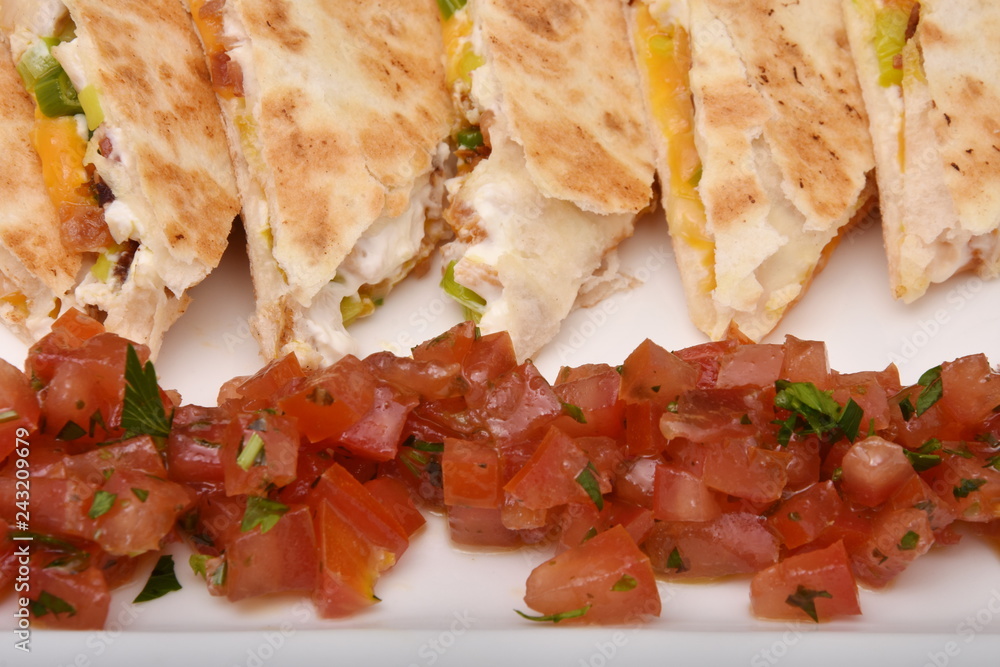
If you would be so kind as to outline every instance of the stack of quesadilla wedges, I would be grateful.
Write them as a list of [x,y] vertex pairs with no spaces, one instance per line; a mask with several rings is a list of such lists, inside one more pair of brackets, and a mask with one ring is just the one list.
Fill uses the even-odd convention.
[[871,125],[877,168],[881,217],[893,295],[907,303],[922,296],[932,283],[938,283],[965,269],[974,269],[983,279],[1000,276],[1000,51],[993,40],[1000,30],[1000,5],[992,0],[843,0],[843,11]]
[[174,3],[149,3],[138,0],[4,0],[0,23],[9,45],[0,68],[4,105],[0,164],[8,203],[0,217],[1,316],[27,341],[37,339],[66,307],[77,306],[103,321],[108,329],[149,346],[155,355],[166,329],[180,316],[188,301],[186,293],[218,264],[239,207],[219,113],[196,36],[182,7]]
[[713,339],[724,337],[733,325],[752,340],[762,339],[801,296],[846,227],[866,213],[873,200],[873,157],[861,93],[847,46],[839,0],[790,3],[773,0],[639,0],[626,8],[653,127],[664,207],[693,323]]
[[509,331],[519,359],[531,356],[553,337],[572,308],[602,295],[619,277],[613,249],[632,232],[636,215],[648,208],[652,200],[653,164],[639,86],[619,0],[471,0],[465,2],[442,2],[449,82],[457,105],[463,116],[455,133],[461,162],[458,176],[449,182],[450,203],[445,215],[457,238],[442,249],[447,268],[443,285],[478,317],[483,332]]
[[357,350],[344,325],[375,308],[389,289],[428,255],[447,231],[439,219],[443,192],[443,168],[452,113],[441,61],[441,36],[435,4],[427,0],[364,1],[360,0],[188,0],[188,7],[201,35],[224,114],[244,210],[243,215],[256,299],[252,328],[266,359],[294,352],[305,366],[316,366]]

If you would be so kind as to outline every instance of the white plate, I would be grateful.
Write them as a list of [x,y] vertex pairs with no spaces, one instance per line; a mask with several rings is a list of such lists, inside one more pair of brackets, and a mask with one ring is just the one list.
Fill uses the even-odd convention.
[[[708,584],[660,583],[663,616],[644,627],[571,628],[533,625],[513,614],[523,606],[523,584],[532,567],[550,555],[539,547],[506,553],[462,552],[450,545],[442,518],[433,516],[397,566],[380,580],[376,592],[384,602],[353,618],[341,621],[317,620],[307,599],[290,598],[234,604],[210,597],[186,565],[186,551],[175,545],[182,591],[143,605],[129,605],[142,581],[116,593],[105,632],[33,632],[30,655],[15,650],[12,634],[0,639],[0,665],[176,664],[259,667],[264,664],[463,665],[537,664],[602,667],[609,664],[845,665],[852,661],[911,667],[1000,664],[1000,567],[994,549],[968,536],[958,546],[934,551],[912,565],[888,591],[861,591],[863,617],[820,625],[757,621],[750,614],[747,578]],[[1000,281],[985,283],[967,274],[935,288],[919,303],[907,307],[891,300],[877,223],[848,234],[805,298],[769,339],[780,342],[785,334],[827,341],[832,367],[845,372],[881,368],[895,361],[906,383],[941,361],[980,351],[999,361]],[[662,218],[645,221],[621,250],[627,269],[645,284],[568,317],[559,336],[535,360],[546,377],[553,378],[560,365],[599,361],[617,364],[646,336],[671,350],[705,341],[689,322]],[[168,336],[156,366],[163,386],[180,390],[187,403],[212,404],[219,385],[234,375],[255,372],[261,363],[245,322],[253,306],[245,255],[234,246],[219,269],[194,291],[194,304]],[[437,291],[436,266],[426,277],[401,284],[375,316],[353,327],[365,354],[385,348],[400,353],[460,321],[459,309]],[[21,365],[26,349],[5,331],[0,332],[0,355]],[[8,597],[0,607],[0,617],[10,619],[15,603]]]

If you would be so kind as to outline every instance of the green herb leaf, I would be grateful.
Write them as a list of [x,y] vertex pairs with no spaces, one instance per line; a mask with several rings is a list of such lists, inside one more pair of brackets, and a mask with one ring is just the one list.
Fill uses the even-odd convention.
[[228,570],[228,564],[224,559],[211,575],[210,582],[213,585],[219,587],[223,586],[226,582]]
[[576,482],[585,490],[598,509],[602,510],[604,506],[604,502],[597,478],[597,472],[592,462],[588,462],[587,466],[580,472],[576,478]]
[[900,551],[906,551],[915,549],[919,542],[919,534],[914,531],[909,531],[903,535],[897,547]]
[[142,502],[145,503],[149,495],[149,491],[141,488],[132,487],[131,490],[134,495]]
[[992,468],[995,470],[1000,471],[1000,454],[988,458],[983,468]]
[[679,551],[678,547],[674,547],[668,556],[666,564],[667,569],[672,569],[679,574],[689,569],[685,564]]
[[484,139],[481,131],[478,126],[472,126],[461,129],[457,132],[455,138],[457,146],[461,149],[474,150],[484,145]]
[[825,590],[818,590],[808,589],[799,584],[794,594],[789,595],[786,599],[786,603],[792,606],[802,609],[814,622],[818,622],[818,617],[815,604],[815,598],[825,598],[832,599],[832,594]]
[[96,519],[109,511],[116,502],[117,494],[110,493],[102,490],[97,490],[94,495],[91,506],[88,512],[89,518]]
[[405,444],[419,451],[434,453],[440,453],[444,451],[444,446],[443,442],[428,442],[414,438],[409,442]]
[[152,572],[143,589],[132,602],[139,603],[159,598],[170,592],[176,591],[182,588],[176,577],[172,555],[162,555],[158,560]]
[[265,444],[263,438],[255,430],[246,441],[242,449],[237,457],[237,464],[242,470],[246,471],[257,462],[259,456],[263,453]]
[[853,442],[857,438],[861,422],[864,415],[863,409],[852,399],[849,399],[837,421],[838,427],[848,440]]
[[918,380],[918,384],[924,388],[918,397],[915,407],[915,415],[919,417],[938,401],[941,397],[943,393],[943,387],[941,379],[941,366],[937,366],[923,373]]
[[0,423],[4,423],[16,420],[20,417],[19,413],[16,410],[11,409],[0,412]]
[[86,436],[88,431],[71,420],[66,422],[66,423],[56,436],[56,439],[63,441],[71,441]]
[[797,521],[795,522],[801,521],[801,516],[798,512],[792,511],[787,514],[788,519],[792,521]]
[[573,404],[561,402],[561,405],[564,412],[578,422],[585,425],[587,422],[583,410],[579,407]]
[[37,617],[41,617],[51,613],[56,616],[63,613],[73,616],[76,614],[76,609],[64,600],[42,589],[37,600],[30,601],[30,609],[33,615]]
[[266,498],[250,495],[247,499],[247,504],[241,526],[241,532],[247,532],[260,525],[260,533],[265,533],[271,529],[290,508],[286,505]]
[[467,0],[437,0],[438,7],[442,16],[445,20],[450,19],[453,14],[462,9],[466,4]]
[[807,435],[814,434],[835,440],[842,436],[852,441],[856,439],[864,413],[858,404],[851,399],[842,407],[832,397],[832,391],[821,391],[812,382],[792,382],[785,380],[777,380],[776,385],[777,392],[774,401],[776,407],[787,410],[793,414],[788,419],[774,421],[779,427],[778,439],[781,444],[787,445],[793,435]]
[[455,280],[454,271],[456,261],[452,260],[448,265],[441,281],[440,286],[446,293],[463,306],[466,316],[478,324],[485,311],[486,300],[474,291],[462,285]]
[[915,413],[915,409],[908,395],[900,401],[899,406],[904,421],[909,421]]
[[595,537],[598,533],[596,527],[591,527],[584,536],[581,540],[581,544]]
[[940,455],[932,453],[941,449],[941,442],[937,439],[930,439],[915,451],[909,450],[904,448],[904,454],[917,472],[923,472],[940,464],[941,460]]
[[170,426],[159,391],[155,370],[152,362],[147,361],[143,367],[134,346],[129,345],[126,354],[125,378],[126,383],[121,424],[128,436],[149,435],[155,438],[165,438],[169,436]]
[[623,574],[621,578],[612,586],[611,590],[614,592],[625,592],[630,591],[636,588],[638,584],[637,580],[633,577],[627,574]]
[[987,480],[985,479],[966,479],[962,478],[959,486],[953,487],[953,494],[956,499],[966,498],[973,492],[978,490],[981,487],[986,484]]
[[209,556],[202,554],[192,554],[189,558],[189,565],[195,575],[199,575],[203,578],[207,578],[207,571],[206,564],[209,558]]
[[519,610],[514,610],[517,614],[526,619],[537,622],[548,622],[557,623],[563,620],[581,617],[585,615],[589,610],[591,605],[588,604],[583,607],[565,612],[540,616],[531,616]]

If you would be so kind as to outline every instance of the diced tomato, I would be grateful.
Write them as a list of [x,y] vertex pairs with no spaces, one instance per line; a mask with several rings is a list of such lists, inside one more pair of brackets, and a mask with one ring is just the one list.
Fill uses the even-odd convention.
[[653,513],[648,509],[615,499],[606,499],[603,509],[598,510],[593,503],[572,503],[565,506],[556,519],[554,524],[558,527],[557,552],[572,548],[617,525],[623,526],[637,544],[642,542],[653,528],[654,522]]
[[214,493],[203,492],[197,499],[194,512],[185,517],[183,524],[194,546],[201,554],[220,555],[242,532],[242,521],[246,511],[247,497],[243,495],[228,498],[221,490]]
[[662,462],[660,458],[637,458],[623,462],[622,469],[616,481],[615,494],[624,501],[643,507],[651,508],[655,491],[655,474],[658,464]]
[[721,357],[716,388],[729,388],[743,386],[754,386],[759,387],[772,386],[780,378],[784,353],[782,345],[774,344],[753,344],[738,346]]
[[409,544],[408,535],[392,513],[377,500],[368,490],[340,465],[334,463],[321,475],[314,489],[312,504],[317,507],[324,501],[329,503],[330,509],[337,513],[345,524],[350,525],[353,531],[377,548],[385,552],[384,567],[388,567],[403,554]]
[[791,556],[755,574],[751,582],[751,601],[754,613],[757,617],[779,620],[801,620],[826,621],[843,616],[857,615],[861,613],[857,585],[849,563],[847,553],[842,542],[838,542],[826,548]]
[[710,388],[716,386],[721,368],[722,359],[728,354],[749,342],[738,335],[734,336],[728,334],[724,340],[705,343],[689,347],[675,352],[676,356],[698,370],[699,374],[695,387],[701,389]]
[[778,561],[779,541],[767,528],[762,517],[750,513],[737,512],[723,514],[714,520],[703,522],[658,522],[642,546],[649,556],[655,570],[672,578],[693,578],[714,577],[755,572]]
[[109,610],[111,597],[108,586],[101,572],[94,567],[89,567],[80,572],[73,572],[70,568],[50,567],[37,567],[33,558],[30,573],[31,588],[29,597],[32,601],[32,624],[37,627],[66,630],[98,630],[103,628]]
[[758,436],[773,419],[773,412],[768,406],[773,404],[773,395],[768,391],[755,388],[740,387],[731,389],[692,390],[682,395],[677,402],[675,410],[665,412],[660,423],[663,434],[668,440],[681,437],[698,442],[714,442],[727,438],[741,438]]
[[175,411],[170,434],[165,448],[166,462],[169,476],[172,480],[190,484],[223,482],[224,476],[221,455],[223,443],[238,443],[242,435],[241,427],[230,411],[223,408],[207,408],[196,406],[182,406]]
[[816,540],[846,514],[846,509],[832,481],[827,480],[816,484],[782,501],[768,517],[768,523],[787,548],[794,549]]
[[[100,491],[114,497],[109,510],[96,518],[94,533],[89,537],[111,555],[133,555],[159,549],[165,537],[171,532],[177,519],[192,503],[192,494],[184,486],[138,471],[118,470],[111,475]],[[98,501],[96,495],[91,503],[89,511],[92,518]]]
[[709,521],[716,518],[722,513],[714,493],[701,478],[684,469],[668,464],[656,465],[652,511],[655,518],[664,521]]
[[551,516],[550,508],[529,508],[509,494],[506,494],[500,508],[500,515],[501,523],[508,529],[519,531],[523,536],[531,532],[546,529],[549,525]]
[[29,380],[21,371],[6,361],[0,359],[0,462],[16,448],[20,431],[22,439],[37,428],[40,415],[40,408],[38,400]]
[[915,475],[900,487],[890,498],[886,503],[886,507],[893,509],[902,509],[915,508],[926,512],[931,528],[936,535],[950,525],[958,517],[951,505],[942,500],[923,479]]
[[616,526],[534,568],[527,581],[525,601],[528,606],[544,615],[564,614],[575,612],[581,614],[564,622],[576,623],[635,623],[645,621],[660,614],[661,604],[654,574],[649,559],[638,547],[623,527]]
[[227,597],[232,601],[273,593],[288,591],[311,591],[315,586],[318,573],[318,552],[312,515],[308,506],[291,506],[267,532],[262,532],[259,526],[248,532],[243,533],[230,544],[226,551],[226,580],[225,584]]
[[441,464],[443,485],[444,501],[446,505],[461,505],[480,508],[499,508],[503,495],[499,455],[494,445],[487,441],[469,441],[449,438],[445,440]]
[[565,415],[559,418],[559,427],[572,436],[600,435],[618,439],[622,437],[625,417],[625,404],[619,399],[620,375],[611,367],[605,364],[589,364],[575,369],[564,368],[560,371],[559,379],[553,388],[560,401],[575,410],[573,415]]
[[888,428],[891,422],[889,401],[887,392],[879,382],[880,374],[873,372],[861,372],[850,374],[834,374],[833,381],[834,385],[833,398],[841,405],[846,405],[849,400],[854,400],[863,411],[863,421],[861,425],[862,432],[872,427],[879,431]]
[[140,436],[114,444],[107,445],[95,450],[64,458],[64,466],[67,474],[97,487],[101,486],[116,470],[141,473],[160,478],[166,477],[167,472],[157,446],[149,436]]
[[626,403],[649,401],[662,408],[675,401],[683,394],[696,386],[700,374],[695,367],[646,338],[628,357],[622,365],[620,395]]
[[404,357],[399,357],[389,352],[378,352],[367,357],[364,362],[376,377],[403,392],[417,395],[424,400],[444,399],[464,394],[468,386],[466,380],[461,374],[461,365],[457,362],[445,364],[435,361],[420,361]]
[[414,360],[426,362],[434,361],[443,364],[462,363],[473,346],[476,336],[476,326],[474,322],[466,320],[443,333],[412,348],[412,356]]
[[755,439],[744,440],[728,439],[707,447],[703,476],[704,483],[711,489],[756,503],[765,503],[779,499],[787,482],[787,463],[791,456],[787,452],[773,451],[754,446]]
[[822,390],[832,389],[831,373],[825,344],[817,341],[807,341],[788,335],[785,339],[783,346],[783,362],[780,377],[791,382],[811,382],[818,388]]
[[894,510],[886,508],[880,511],[873,522],[871,536],[857,548],[849,548],[853,571],[860,582],[874,588],[883,588],[914,560],[928,551],[935,541],[926,512],[915,508]]
[[454,543],[471,546],[508,547],[521,545],[521,539],[517,531],[506,527],[502,521],[500,509],[482,508],[454,505],[447,508],[448,523],[451,538]]
[[295,420],[285,416],[262,412],[249,414],[243,413],[237,416],[242,436],[239,440],[229,439],[223,442],[219,455],[221,462],[227,495],[264,495],[271,485],[279,488],[295,480],[299,443],[298,431]]
[[336,443],[354,454],[375,461],[388,461],[395,457],[404,438],[404,429],[408,414],[419,401],[415,395],[402,393],[388,385],[380,384],[375,388],[371,408],[336,438]]
[[820,454],[820,446],[817,438],[794,439],[781,450],[790,454],[786,464],[787,480],[785,492],[795,492],[806,488],[820,481],[822,460]]
[[841,487],[846,495],[854,501],[870,507],[875,507],[882,504],[901,486],[916,474],[902,447],[877,436],[871,436],[853,444],[845,455],[841,464],[842,470]]
[[300,432],[312,442],[339,438],[372,408],[375,398],[376,380],[360,360],[349,354],[330,367],[312,374],[302,382],[292,382],[286,389],[292,393],[279,398],[278,407],[290,416],[297,418]]
[[468,352],[462,359],[463,374],[469,385],[466,397],[469,407],[476,409],[483,407],[488,394],[488,389],[497,378],[514,370],[518,366],[511,339],[507,332],[498,332],[483,336],[473,341]]
[[408,536],[411,536],[427,522],[415,504],[409,490],[403,482],[389,477],[379,477],[364,483],[365,489],[385,507],[390,511],[404,529]]
[[294,353],[289,353],[281,358],[270,362],[254,375],[234,378],[220,388],[218,400],[219,406],[230,400],[238,401],[241,409],[247,411],[268,407],[274,399],[291,381],[304,377],[305,373]]
[[[953,512],[959,519],[972,522],[984,522],[996,520],[1000,507],[1000,472],[975,457],[944,453],[940,464],[921,474],[923,478],[945,506]],[[963,451],[961,443],[945,443],[942,450]]]
[[982,421],[992,414],[1000,404],[1000,374],[993,373],[985,355],[978,354],[963,357],[941,365],[941,380],[943,391],[940,401],[941,406],[959,422],[965,424],[975,424]]
[[319,615],[324,618],[337,618],[348,616],[376,603],[378,599],[374,593],[374,586],[380,573],[396,562],[393,554],[385,549],[372,543],[337,511],[327,499],[321,499],[318,504],[315,521],[319,553],[320,570],[317,585],[313,592],[313,601]]
[[584,502],[591,498],[584,486],[588,480],[580,481],[581,475],[588,475],[595,493],[606,493],[611,490],[609,484],[603,483],[587,456],[570,437],[557,429],[553,428],[547,432],[535,452],[524,466],[503,488],[518,503],[529,509],[545,509],[573,502]]
[[662,452],[667,445],[667,441],[661,428],[661,424],[665,411],[650,401],[636,402],[625,405],[625,432],[626,452],[630,457],[654,456]]
[[550,421],[563,413],[563,408],[553,389],[530,361],[524,363],[495,380],[484,399],[482,408],[483,416],[482,420],[497,441],[514,442],[540,436],[547,428]]
[[[33,531],[60,536],[90,538],[94,532],[94,520],[87,516],[93,497],[95,488],[82,480],[34,476],[31,479],[31,527]],[[13,476],[0,477],[0,518],[13,526],[16,522],[15,488],[17,483]]]

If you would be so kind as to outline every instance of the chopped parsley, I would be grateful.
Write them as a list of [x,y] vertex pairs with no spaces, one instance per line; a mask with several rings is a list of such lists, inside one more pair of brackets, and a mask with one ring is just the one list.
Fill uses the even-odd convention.
[[149,491],[141,488],[131,487],[132,492],[140,501],[144,503],[147,499],[149,495]]
[[143,366],[134,347],[129,345],[126,352],[125,377],[126,382],[121,423],[128,436],[149,435],[154,438],[162,439],[169,436],[170,426],[159,391],[155,370],[152,362],[148,361]]
[[173,555],[160,556],[150,575],[143,589],[133,601],[135,603],[150,601],[182,588],[176,577],[174,566]]
[[238,466],[244,471],[248,471],[250,467],[259,463],[263,460],[264,446],[264,440],[255,430],[246,441],[236,460]]
[[635,578],[628,574],[623,574],[619,580],[612,586],[611,590],[614,592],[625,592],[630,591],[636,588],[639,582]]
[[241,532],[252,531],[255,527],[260,526],[260,532],[265,533],[271,529],[290,508],[280,502],[257,496],[248,496],[247,504],[241,524]]
[[537,622],[545,622],[558,623],[564,620],[582,617],[589,611],[591,605],[588,604],[580,608],[564,612],[553,614],[537,616],[532,616],[515,609],[514,611],[523,618]]
[[924,388],[918,397],[915,406],[915,415],[919,417],[938,401],[941,397],[943,393],[943,387],[941,377],[941,366],[937,366],[925,372],[918,380],[918,384]]
[[958,486],[953,487],[953,494],[956,499],[962,499],[968,497],[971,493],[976,491],[987,483],[987,479],[965,479],[963,478]]
[[99,490],[95,492],[88,514],[88,518],[96,519],[108,512],[113,506],[117,498],[117,494],[107,492],[103,490]]
[[808,589],[799,584],[794,594],[789,595],[786,599],[788,605],[802,609],[815,623],[819,621],[815,603],[816,598],[823,598],[832,599],[832,594],[825,590],[818,590]]
[[65,613],[69,616],[74,616],[76,613],[76,609],[66,601],[42,589],[37,600],[30,601],[30,609],[33,615],[37,617],[41,617],[51,613],[55,616]]
[[599,510],[603,510],[604,504],[604,499],[599,487],[599,483],[596,475],[597,471],[592,462],[588,462],[587,466],[580,472],[576,478],[576,482],[584,489]]
[[776,407],[787,410],[792,414],[786,419],[773,422],[779,426],[778,441],[783,445],[787,445],[794,434],[800,436],[813,434],[835,440],[844,437],[851,441],[856,440],[863,415],[863,409],[851,398],[843,408],[832,396],[832,391],[821,391],[812,382],[792,382],[785,380],[778,380],[775,384],[777,391],[774,401]]
[[914,531],[909,531],[903,535],[897,547],[900,551],[907,551],[915,549],[919,542],[919,534]]
[[586,424],[587,422],[583,411],[580,407],[570,403],[561,402],[562,409],[564,413],[571,417],[576,421],[582,424]]
[[922,472],[941,464],[941,458],[939,454],[934,453],[942,448],[940,440],[933,438],[926,442],[918,449],[914,451],[906,449],[903,450],[905,455],[916,472]]
[[684,562],[680,553],[678,547],[674,547],[668,556],[666,563],[666,568],[674,570],[675,572],[679,574],[688,570],[689,569]]

